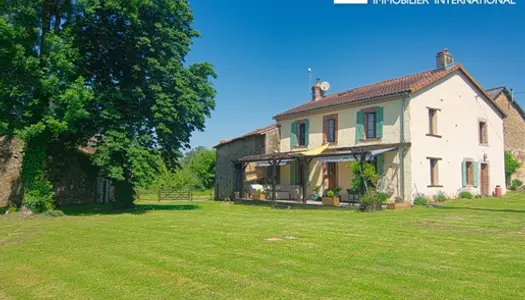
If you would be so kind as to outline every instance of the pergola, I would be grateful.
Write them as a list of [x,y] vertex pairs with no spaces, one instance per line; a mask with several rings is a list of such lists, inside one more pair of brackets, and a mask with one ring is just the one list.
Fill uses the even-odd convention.
[[[303,169],[300,173],[302,177],[302,183],[307,182],[307,165],[313,158],[317,158],[324,162],[353,161],[359,161],[361,166],[362,172],[364,162],[369,158],[379,154],[401,148],[409,147],[411,143],[397,143],[395,144],[376,144],[372,145],[348,147],[330,148],[326,145],[307,151],[298,151],[280,152],[257,155],[246,156],[239,159],[242,164],[242,170],[240,188],[240,197],[244,192],[245,170],[248,164],[254,162],[265,162],[267,166],[272,166],[272,204],[275,205],[276,197],[276,175],[277,167],[281,162],[295,160],[303,163],[301,165]],[[302,202],[306,203],[307,186],[303,183],[302,187]],[[365,183],[361,179],[361,191]]]

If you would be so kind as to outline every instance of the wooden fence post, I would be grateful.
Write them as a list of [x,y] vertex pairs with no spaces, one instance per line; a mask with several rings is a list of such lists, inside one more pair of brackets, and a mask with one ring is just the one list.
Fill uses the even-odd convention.
[[192,191],[193,190],[189,189],[189,198],[191,202],[192,200]]
[[158,202],[160,202],[161,198],[161,192],[160,188],[157,190]]

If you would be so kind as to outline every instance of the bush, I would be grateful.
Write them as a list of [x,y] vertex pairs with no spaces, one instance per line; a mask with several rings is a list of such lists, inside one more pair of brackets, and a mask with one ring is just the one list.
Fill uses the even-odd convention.
[[382,210],[382,205],[387,201],[389,197],[386,193],[374,193],[376,194],[371,194],[362,196],[360,199],[360,210],[362,211],[369,212],[378,210]]
[[41,213],[48,210],[52,210],[54,207],[54,194],[52,184],[48,181],[43,179],[33,183],[30,190],[26,190],[24,194],[23,202],[23,206],[30,210],[34,213]]
[[440,202],[446,201],[448,198],[444,193],[440,191],[440,192],[437,193],[434,197],[435,201]]
[[0,215],[4,215],[6,212],[13,213],[17,212],[18,210],[19,209],[15,206],[11,205],[10,206],[2,207],[0,207]]
[[333,196],[334,198],[334,194],[335,195],[333,191],[329,190],[326,192],[326,197],[332,198]]
[[[353,162],[348,165],[353,175],[351,182],[351,186],[350,189],[352,193],[359,193],[360,191],[361,176],[360,163],[358,162]],[[368,187],[376,187],[378,180],[378,176],[375,170],[375,166],[370,163],[364,163],[363,166],[363,177]]]
[[518,179],[514,179],[511,181],[511,185],[510,189],[512,190],[516,190],[522,186],[523,184],[524,183],[520,180]]
[[[508,187],[510,183],[510,179],[513,173],[515,173],[518,168],[520,167],[520,163],[516,160],[514,158],[510,152],[506,152],[504,153],[505,161],[505,173],[507,185]],[[511,187],[512,189],[512,184]]]
[[63,211],[59,210],[47,210],[49,211],[45,211],[42,215],[53,217],[61,217],[65,215]]
[[460,191],[459,198],[462,199],[471,199],[473,198],[473,194],[470,192],[466,191],[462,191],[461,193]]
[[419,196],[415,198],[414,203],[415,206],[426,206],[428,204],[428,200],[426,198]]

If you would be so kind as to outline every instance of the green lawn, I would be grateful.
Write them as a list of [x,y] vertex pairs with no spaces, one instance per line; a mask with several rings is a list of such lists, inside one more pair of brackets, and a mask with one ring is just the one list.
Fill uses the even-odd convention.
[[[40,217],[22,219],[16,215],[0,217],[0,299],[194,299],[198,298],[287,299],[325,298],[368,299],[525,299],[525,193],[515,193],[503,198],[497,198],[450,201],[441,208],[419,208],[410,210],[369,213],[333,210],[283,210],[207,201],[169,204],[140,204],[138,210],[130,212],[107,211],[99,206],[70,209],[64,218]],[[297,238],[279,241],[264,241],[273,236],[293,236]]]

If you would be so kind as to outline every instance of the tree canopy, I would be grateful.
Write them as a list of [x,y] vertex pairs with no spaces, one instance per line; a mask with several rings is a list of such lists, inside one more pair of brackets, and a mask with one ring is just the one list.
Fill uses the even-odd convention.
[[202,190],[212,188],[215,182],[215,177],[216,155],[215,150],[202,147],[198,147],[187,152],[181,160],[180,164],[180,168],[165,171],[157,178],[157,185],[167,187],[177,188],[186,187]]
[[192,28],[193,16],[187,1],[158,0],[152,1],[116,0],[22,0],[18,1],[3,1],[0,5],[0,109],[0,135],[19,136],[26,141],[29,148],[38,149],[24,170],[28,175],[23,182],[24,189],[29,190],[39,182],[45,181],[43,159],[51,153],[84,145],[92,138],[98,148],[91,161],[116,183],[116,196],[120,202],[129,203],[133,201],[133,186],[150,184],[162,166],[175,167],[181,156],[181,149],[188,148],[192,131],[204,129],[205,120],[214,108],[215,91],[210,80],[217,75],[209,63],[186,64],[185,60],[193,40],[200,35]]

